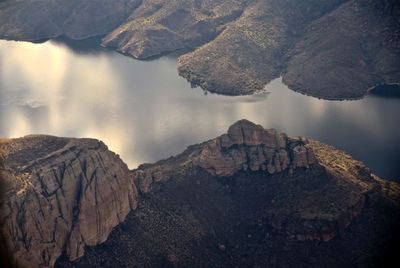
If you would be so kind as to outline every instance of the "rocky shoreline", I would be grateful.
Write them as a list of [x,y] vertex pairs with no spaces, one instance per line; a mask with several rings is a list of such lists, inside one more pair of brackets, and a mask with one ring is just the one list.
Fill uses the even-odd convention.
[[[8,39],[23,40],[33,40],[63,36],[78,39],[105,34],[102,45],[138,59],[145,59],[182,49],[195,50],[178,58],[178,74],[207,91],[229,95],[240,95],[253,94],[262,90],[267,83],[280,76],[288,87],[311,96],[334,100],[362,98],[372,86],[383,83],[399,83],[400,40],[398,30],[400,26],[400,6],[398,1],[386,0],[379,3],[372,0],[334,0],[324,1],[308,0],[304,2],[293,1],[227,0],[209,1],[119,0],[111,4],[104,0],[98,0],[88,3],[76,0],[48,7],[48,0],[35,1],[26,0],[22,1],[6,1],[0,4],[0,35]],[[97,12],[102,13],[107,20],[98,20]],[[66,17],[72,10],[74,16]]]

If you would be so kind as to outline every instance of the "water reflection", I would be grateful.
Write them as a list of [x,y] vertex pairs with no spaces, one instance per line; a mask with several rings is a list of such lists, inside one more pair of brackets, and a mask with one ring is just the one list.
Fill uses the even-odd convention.
[[97,36],[86,39],[84,41],[80,40],[74,40],[64,36],[62,36],[51,40],[51,42],[57,45],[65,46],[66,47],[70,50],[71,50],[76,54],[93,54],[108,53],[112,53],[112,50],[107,50],[103,48],[100,46],[103,36]]
[[153,61],[138,61],[101,48],[95,48],[96,53],[78,51],[64,42],[50,41],[40,44],[22,42],[0,41],[0,137],[17,137],[34,133],[79,137],[93,137],[102,140],[114,151],[118,152],[131,169],[144,162],[152,162],[180,152],[189,145],[203,141],[221,134],[236,120],[246,118],[269,128],[276,128],[291,135],[301,135],[327,142],[352,154],[355,158],[363,161],[378,175],[391,179],[400,179],[400,127],[396,117],[400,112],[400,99],[387,99],[370,96],[362,100],[340,102],[320,100],[291,91],[277,78],[266,87],[268,92],[252,96],[231,97],[212,94],[204,95],[201,89],[192,89],[189,84],[176,73],[176,58],[170,55]]

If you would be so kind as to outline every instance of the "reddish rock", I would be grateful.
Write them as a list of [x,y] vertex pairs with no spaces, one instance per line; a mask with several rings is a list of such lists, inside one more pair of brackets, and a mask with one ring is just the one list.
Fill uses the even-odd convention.
[[[207,142],[200,155],[198,165],[213,174],[219,176],[230,176],[240,170],[247,170],[247,166],[252,171],[265,170],[272,174],[286,170],[289,168],[308,167],[316,162],[316,160],[311,149],[307,147],[308,140],[304,138],[299,137],[288,139],[285,133],[278,134],[276,130],[272,129],[267,130],[262,127],[247,120],[240,120],[228,128],[228,133]],[[292,160],[289,155],[293,155]]]

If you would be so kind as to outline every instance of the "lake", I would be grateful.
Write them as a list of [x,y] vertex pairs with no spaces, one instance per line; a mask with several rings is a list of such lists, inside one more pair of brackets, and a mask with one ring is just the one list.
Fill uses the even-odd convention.
[[229,126],[237,120],[245,118],[268,128],[275,128],[292,136],[304,136],[330,144],[351,154],[354,158],[362,161],[376,174],[386,179],[400,181],[400,99],[369,95],[363,99],[352,101],[332,101],[322,100],[291,91],[277,78],[265,87],[266,93],[249,96],[234,97],[205,93],[199,88],[191,88],[190,83],[177,75],[177,54],[172,54],[149,61],[140,61],[94,45],[95,40],[78,41],[60,40],[41,43],[17,42],[0,40],[0,137],[18,137],[30,134],[44,134],[74,137],[89,137],[103,140],[113,152],[117,152],[132,170],[142,163],[156,161],[183,151],[187,146],[213,138],[225,132]]

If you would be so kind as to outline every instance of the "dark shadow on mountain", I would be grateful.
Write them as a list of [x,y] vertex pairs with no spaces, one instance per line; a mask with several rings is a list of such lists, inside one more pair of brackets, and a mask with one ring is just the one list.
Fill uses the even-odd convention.
[[128,54],[120,53],[126,56],[129,56],[137,60],[144,61],[151,61],[156,60],[162,57],[164,57],[176,59],[182,55],[195,51],[191,48],[182,48],[176,50],[163,52],[157,55],[151,56],[144,59],[138,59]]
[[69,38],[65,36],[61,36],[54,39],[49,40],[55,44],[65,46],[73,52],[77,54],[93,54],[108,53],[112,53],[112,51],[101,46],[101,41],[103,37],[104,36],[97,36],[89,38],[82,40],[74,40]]

